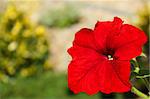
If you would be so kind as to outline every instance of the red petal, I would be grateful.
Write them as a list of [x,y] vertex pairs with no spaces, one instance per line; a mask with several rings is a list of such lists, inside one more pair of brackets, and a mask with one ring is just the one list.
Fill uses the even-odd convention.
[[100,91],[104,93],[109,94],[113,92],[120,92],[118,93],[126,92],[130,90],[131,86],[129,82],[130,72],[130,63],[126,61],[127,62],[123,61],[118,61],[120,62],[115,61],[111,63],[110,61],[107,61],[103,62],[103,64],[99,65],[99,79],[100,87]]
[[130,79],[129,81],[130,77],[130,66],[131,68],[130,63],[129,61],[115,61],[113,62],[112,63],[113,68],[112,68],[114,71],[114,76],[116,73],[116,78],[118,79],[113,79],[112,83],[113,82],[114,82],[112,90],[115,92],[126,92],[130,90],[131,88]]
[[97,22],[95,26],[94,32],[95,36],[95,40],[96,40],[100,49],[103,50],[106,46],[106,42],[107,36],[108,36],[110,32],[110,28],[112,27],[112,23],[108,21],[106,22]]
[[68,49],[68,53],[72,56],[73,59],[78,59],[76,58],[81,59],[79,58],[83,59],[81,58],[88,58],[86,59],[93,58],[91,60],[96,58],[101,56],[100,55],[99,53],[98,53],[94,50],[89,48],[81,47],[77,45],[74,45],[74,46]]
[[86,47],[96,49],[96,42],[94,41],[93,30],[86,28],[84,28],[82,29],[75,34],[75,38],[73,43],[83,47]]
[[94,30],[95,38],[99,45],[99,47],[102,49],[106,49],[104,48],[108,47],[110,46],[106,46],[112,44],[111,40],[112,42],[112,37],[115,35],[117,35],[121,27],[123,22],[120,18],[116,17],[113,18],[115,19],[111,22],[112,21],[97,22]]
[[120,48],[117,49],[119,50],[116,50],[114,57],[115,57],[119,60],[131,60],[131,59],[140,55],[142,51],[142,47],[140,46],[136,46],[136,45],[133,41],[133,43],[126,45]]
[[112,43],[114,46],[114,47],[116,50],[115,56],[119,58],[121,60],[129,60],[139,55],[140,55],[140,54],[142,51],[142,46],[147,40],[147,39],[146,35],[142,31],[135,27],[127,24],[123,25],[123,26],[120,31],[120,34],[113,39]]
[[75,93],[82,92],[86,92],[88,94],[94,94],[98,92],[99,90],[99,84],[97,79],[98,79],[97,73],[96,72],[97,64],[105,59],[103,58],[105,57],[100,56],[99,54],[92,50],[87,48],[83,48],[78,46],[74,46],[67,51],[72,55],[73,59],[69,65],[68,68],[68,85],[71,90]]

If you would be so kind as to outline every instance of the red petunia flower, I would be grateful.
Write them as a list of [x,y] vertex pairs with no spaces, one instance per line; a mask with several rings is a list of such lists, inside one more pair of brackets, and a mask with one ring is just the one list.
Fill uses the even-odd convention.
[[130,60],[135,57],[141,54],[142,50],[142,46],[147,40],[147,38],[144,32],[133,26],[128,24],[123,24],[123,22],[120,18],[116,17],[115,17],[113,21],[111,21],[97,22],[95,26],[94,30],[88,29],[89,28],[84,28],[79,31],[75,34],[75,38],[73,42],[73,46],[72,47],[68,49],[68,53],[72,56],[72,60],[69,65],[68,68],[68,85],[71,90],[75,93],[84,92],[91,95],[96,93],[100,91],[107,94],[114,92],[126,92],[130,90],[131,89],[131,85],[129,80],[130,76]]

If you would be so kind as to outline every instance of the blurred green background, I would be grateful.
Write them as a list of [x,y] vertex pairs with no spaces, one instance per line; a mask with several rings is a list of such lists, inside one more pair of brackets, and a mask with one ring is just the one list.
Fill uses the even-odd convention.
[[[129,23],[134,25],[142,29],[146,34],[149,39],[149,22],[150,12],[149,6],[150,2],[146,0],[128,0],[124,1],[120,0],[115,1],[111,0],[102,1],[96,0],[73,1],[59,0],[5,0],[1,0],[0,3],[0,99],[56,99],[60,98],[65,99],[140,99],[135,95],[131,92],[120,94],[113,93],[108,95],[100,93],[92,96],[89,96],[84,93],[81,93],[77,95],[73,94],[67,87],[67,65],[71,59],[66,51],[71,45],[75,32],[84,27],[93,28],[97,20],[112,20],[115,15],[123,19],[125,23]],[[144,54],[148,57],[141,56],[137,57],[138,62],[140,65],[140,75],[149,75],[149,40],[143,48]],[[149,78],[145,78],[145,81],[135,78],[136,73],[132,72],[131,80],[132,84],[146,94],[148,94],[149,84]],[[135,70],[134,66],[132,69]]]

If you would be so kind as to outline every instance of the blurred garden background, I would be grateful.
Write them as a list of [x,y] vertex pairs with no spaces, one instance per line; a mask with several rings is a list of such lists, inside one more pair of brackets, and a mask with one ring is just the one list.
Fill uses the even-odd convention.
[[[70,63],[71,57],[67,53],[67,49],[71,46],[74,36],[75,32],[84,27],[90,28],[94,28],[95,23],[99,20],[112,20],[115,15],[123,19],[125,23],[129,23],[138,27],[142,29],[147,34],[148,38],[150,33],[149,27],[150,11],[150,4],[149,0],[0,0],[0,99],[60,99],[110,99],[142,99],[130,92],[119,94],[114,94],[106,95],[101,93],[91,96],[82,93],[75,95],[68,89],[67,84],[67,68],[69,61]],[[149,91],[149,85],[150,81],[149,77],[144,78],[144,80],[139,78],[142,75],[149,75],[149,40],[143,48],[144,53],[141,56],[137,57],[137,60],[140,65],[140,73],[136,75],[135,69],[137,68],[132,67],[133,71],[131,77],[131,81],[133,85],[147,95]],[[136,79],[135,75],[139,76]]]

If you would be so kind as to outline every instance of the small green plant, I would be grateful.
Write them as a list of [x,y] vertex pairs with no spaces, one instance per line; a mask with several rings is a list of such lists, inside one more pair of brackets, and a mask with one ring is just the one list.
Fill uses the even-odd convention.
[[79,13],[78,14],[77,10],[73,9],[75,8],[70,6],[65,6],[64,8],[60,8],[51,10],[49,10],[41,17],[40,22],[40,23],[49,27],[56,27],[61,28],[68,27],[74,24],[79,22],[80,18]]
[[24,76],[28,76],[32,75],[39,70],[47,65],[48,51],[48,44],[45,38],[45,30],[43,26],[34,25],[34,24],[30,22],[29,18],[22,12],[17,10],[15,6],[9,5],[5,12],[5,13],[2,14],[0,24],[0,80],[6,82],[8,82],[7,81],[9,77],[13,77],[19,74],[19,75]]

